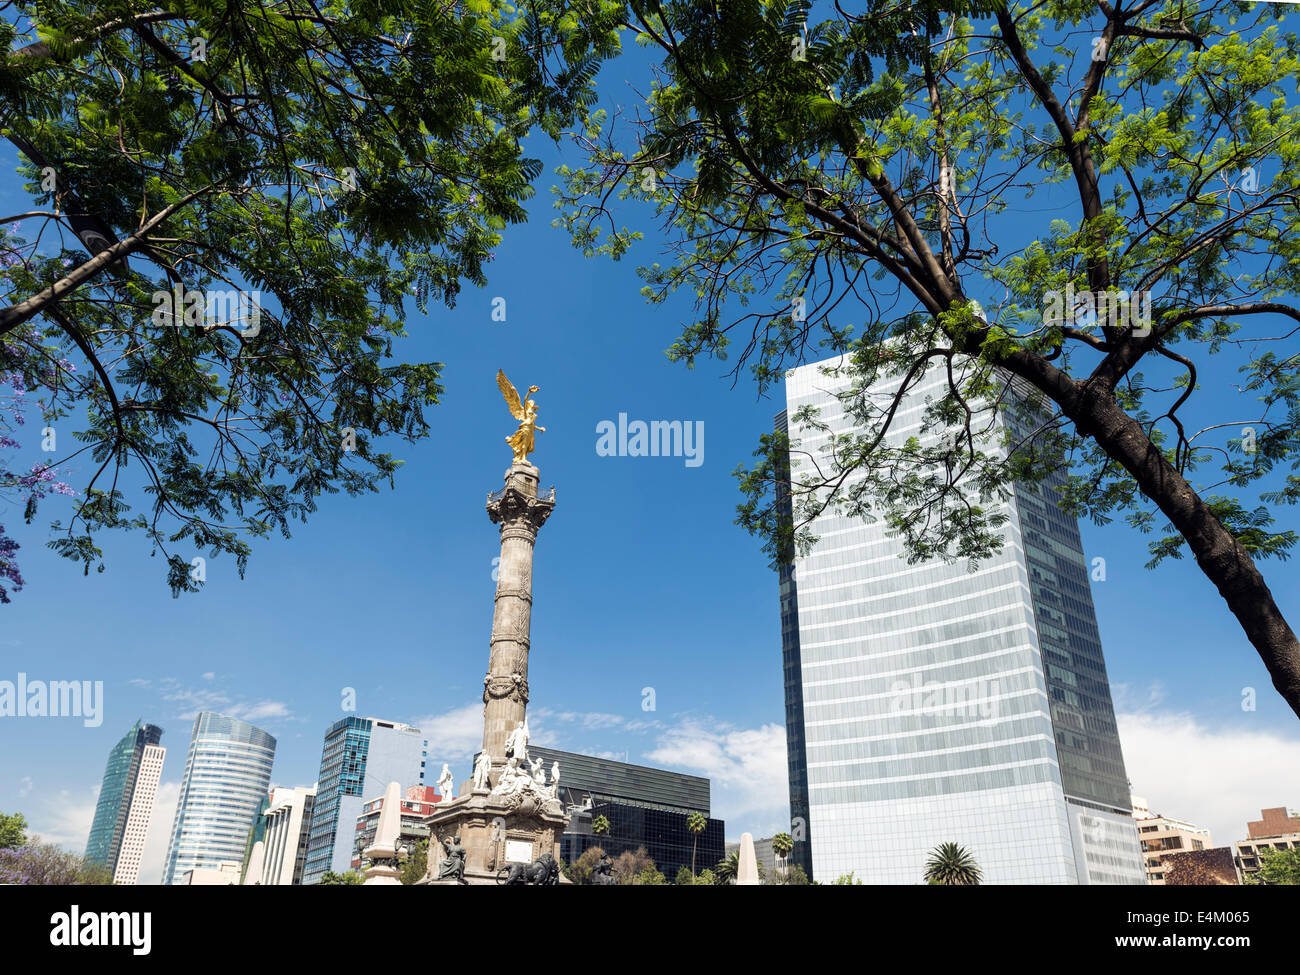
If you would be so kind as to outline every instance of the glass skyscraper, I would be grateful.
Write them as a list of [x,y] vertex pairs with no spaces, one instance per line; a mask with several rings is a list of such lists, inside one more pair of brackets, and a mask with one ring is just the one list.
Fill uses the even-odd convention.
[[241,864],[249,831],[269,787],[277,739],[241,719],[204,711],[196,717],[163,874],[163,884],[184,883],[185,874],[197,868],[218,868],[222,862]]
[[[884,524],[826,510],[809,527],[818,540],[810,552],[779,570],[794,860],[824,882],[851,871],[866,883],[921,884],[927,852],[945,841],[959,842],[973,853],[988,884],[1146,883],[1077,523],[1053,501],[1059,478],[1034,487],[1017,484],[1002,510],[1009,515],[1003,549],[970,572],[965,561],[908,563]],[[796,482],[814,461],[828,470],[830,435],[852,433],[857,423],[839,398],[852,387],[848,376],[828,371],[837,359],[793,369],[786,379],[787,410],[775,420],[779,431],[803,406],[814,405],[831,433],[792,424],[789,476]],[[947,371],[936,367],[904,398],[889,428],[888,443],[933,437],[920,428],[926,401],[944,395]],[[995,429],[1020,430],[1027,421],[1015,405],[996,414]],[[886,404],[901,380],[892,378],[864,394]],[[789,492],[779,489],[777,502],[789,506]]]
[[315,884],[328,872],[342,873],[349,871],[355,844],[357,819],[366,800],[383,794],[390,782],[397,781],[405,788],[424,785],[427,742],[418,729],[402,724],[375,719],[349,716],[331,725],[326,731],[302,879],[302,884]]
[[162,728],[138,721],[110,751],[85,852],[85,860],[105,866],[114,877],[115,883],[131,885],[136,882],[144,840],[156,793],[165,749],[160,746]]
[[[598,845],[613,857],[643,847],[659,869],[671,881],[680,868],[694,865],[697,872],[713,868],[725,854],[725,822],[710,817],[711,785],[707,778],[528,744],[529,758],[541,758],[546,769],[558,762],[561,772],[559,795],[572,818],[561,838],[561,858],[571,864],[588,849]],[[705,830],[697,836],[687,830],[689,814],[698,812],[706,818]],[[603,815],[612,827],[607,835],[593,834],[592,821]]]

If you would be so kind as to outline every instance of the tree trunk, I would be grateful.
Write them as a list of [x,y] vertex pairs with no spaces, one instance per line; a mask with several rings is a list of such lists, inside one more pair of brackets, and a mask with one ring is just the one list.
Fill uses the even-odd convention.
[[1186,541],[1203,573],[1216,587],[1262,659],[1278,692],[1300,718],[1300,642],[1285,620],[1254,560],[1150,439],[1142,427],[1117,404],[1109,390],[1073,380],[1041,358],[1031,364],[1027,357],[1007,365],[1050,396],[1084,436],[1089,436],[1132,475],[1142,491],[1160,509]]

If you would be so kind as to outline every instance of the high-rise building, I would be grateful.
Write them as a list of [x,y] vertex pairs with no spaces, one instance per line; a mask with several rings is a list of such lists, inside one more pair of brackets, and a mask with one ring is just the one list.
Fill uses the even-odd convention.
[[350,869],[357,819],[367,796],[382,795],[390,782],[397,781],[404,787],[423,786],[428,745],[420,730],[403,724],[375,719],[348,716],[331,725],[326,731],[303,873],[303,884],[316,884],[327,872],[344,873]]
[[105,771],[85,854],[87,861],[106,866],[117,885],[136,885],[166,749],[159,744],[163,732],[158,726],[137,722],[111,750]]
[[[1146,883],[1077,522],[1053,502],[1062,473],[1037,486],[1017,484],[1007,502],[984,502],[1008,515],[1003,548],[970,571],[966,561],[909,563],[885,523],[827,508],[809,525],[817,544],[780,571],[792,820],[793,860],[823,881],[851,872],[868,883],[920,883],[929,849],[956,841],[975,854],[986,883]],[[854,394],[850,377],[835,368],[848,360],[833,359],[795,369],[786,376],[787,410],[776,418],[778,431],[790,425],[789,477],[795,485],[817,465],[834,470],[830,437],[858,431],[862,403],[886,409],[900,380],[890,380]],[[886,442],[897,447],[914,435],[922,447],[935,444],[938,433],[921,428],[927,401],[943,397],[949,379],[942,365],[924,374],[895,410]],[[1013,395],[990,421],[992,433],[1023,433],[1034,420]],[[789,420],[810,405],[830,431]],[[789,487],[778,489],[778,504],[791,505]]]
[[[548,771],[557,761],[561,771],[559,794],[571,818],[561,838],[561,858],[571,864],[587,849],[598,845],[613,856],[643,847],[670,882],[682,866],[690,868],[693,858],[696,872],[715,866],[725,853],[725,823],[710,817],[710,781],[706,778],[528,744],[529,759],[541,758]],[[696,811],[706,818],[705,830],[697,836],[687,830],[687,818]],[[593,834],[592,824],[601,815],[611,824],[608,835]]]
[[1133,796],[1133,815],[1137,826],[1149,883],[1153,885],[1167,885],[1168,854],[1205,850],[1213,847],[1210,831],[1202,827],[1151,812],[1146,798]]
[[269,808],[264,815],[264,831],[261,839],[264,844],[264,858],[262,875],[256,882],[266,885],[300,885],[303,878],[310,824],[316,796],[316,786],[274,789]]
[[1283,806],[1261,810],[1261,820],[1247,822],[1248,838],[1233,843],[1233,853],[1236,870],[1242,880],[1259,870],[1263,852],[1273,850],[1280,851],[1300,848],[1300,816]]
[[163,874],[163,884],[183,883],[186,875],[195,870],[225,870],[224,864],[234,861],[237,882],[248,833],[269,786],[277,739],[241,719],[204,711],[196,717]]

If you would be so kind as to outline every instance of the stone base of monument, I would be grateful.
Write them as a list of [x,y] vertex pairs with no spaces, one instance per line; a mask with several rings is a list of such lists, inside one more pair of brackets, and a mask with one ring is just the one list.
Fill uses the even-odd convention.
[[[530,865],[546,853],[560,863],[560,836],[568,824],[568,817],[554,800],[548,801],[530,791],[499,795],[483,790],[474,790],[449,802],[440,802],[423,822],[430,830],[428,861],[429,869],[421,885],[460,886],[460,882],[450,878],[437,878],[443,854],[438,838],[458,837],[466,852],[464,880],[467,885],[498,885],[502,873],[515,864]],[[561,874],[559,884],[566,885],[572,883]]]

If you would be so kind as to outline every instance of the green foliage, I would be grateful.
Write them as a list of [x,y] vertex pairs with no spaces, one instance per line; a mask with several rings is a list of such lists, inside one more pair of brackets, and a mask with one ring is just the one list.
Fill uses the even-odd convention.
[[759,871],[764,885],[812,885],[812,881],[808,877],[802,867],[797,865],[787,865],[783,870],[779,870],[771,876],[767,876],[764,871]]
[[[781,565],[816,543],[809,525],[822,513],[882,522],[914,562],[940,558],[976,565],[1003,546],[1011,485],[1045,489],[1069,513],[1103,524],[1119,513],[1142,530],[1161,530],[1151,549],[1153,563],[1191,547],[1299,714],[1294,675],[1300,647],[1251,561],[1292,552],[1297,533],[1275,528],[1275,507],[1300,503],[1300,381],[1294,327],[1300,319],[1300,97],[1300,40],[1275,5],[1209,0],[1191,12],[1172,0],[1136,7],[1072,0],[1028,4],[868,1],[811,13],[809,5],[762,0],[629,2],[629,23],[657,62],[643,106],[614,120],[594,112],[574,138],[588,158],[560,170],[556,220],[583,252],[622,256],[640,233],[617,225],[610,200],[639,202],[668,232],[667,256],[640,268],[645,299],[657,304],[680,292],[696,304],[668,355],[690,366],[701,356],[717,357],[765,393],[796,364],[841,353],[836,427],[810,408],[788,419],[818,440],[814,459],[782,433],[761,436],[753,463],[736,471],[743,494],[738,519]],[[1221,372],[1240,367],[1239,400],[1187,424],[1209,356]],[[897,436],[896,403],[927,376],[941,380],[911,436]]]
[[635,875],[631,881],[631,885],[668,885],[665,875],[652,865],[642,869]]
[[[71,519],[54,523],[53,550],[102,571],[102,531],[139,530],[158,553],[173,594],[199,589],[205,575],[192,564],[193,553],[232,556],[242,576],[255,538],[288,533],[327,494],[372,492],[391,482],[402,462],[389,447],[428,435],[426,414],[442,395],[441,363],[406,361],[409,310],[455,302],[465,284],[481,286],[505,227],[522,221],[541,163],[522,152],[521,139],[585,117],[596,67],[614,50],[610,4],[597,2],[563,16],[549,5],[407,3],[395,0],[321,7],[310,0],[174,5],[157,10],[124,1],[57,0],[13,5],[0,77],[7,138],[21,151],[30,212],[0,236],[0,373],[18,377],[38,400],[42,420],[60,433],[48,470],[61,471],[80,454]],[[165,313],[173,292],[258,292],[260,320],[216,312],[198,322]],[[23,491],[29,522],[41,497],[12,472],[0,471],[0,491]]]
[[683,865],[679,869],[673,882],[678,885],[718,885],[722,883],[712,869],[704,869],[697,875],[693,876],[689,867]]
[[832,885],[862,885],[862,881],[855,878],[853,870],[847,874],[841,875],[832,882]]
[[783,859],[787,858],[792,851],[794,844],[790,834],[782,832],[775,835],[772,840],[773,851],[778,858]]
[[428,868],[428,852],[429,842],[427,838],[418,842],[402,867],[401,878],[401,883],[405,885],[414,885],[424,878]]
[[979,885],[982,880],[982,873],[972,854],[959,844],[952,842],[945,842],[931,851],[925,867],[924,879],[928,885],[951,885],[968,886]]
[[363,874],[355,870],[350,870],[343,873],[338,873],[331,871],[327,871],[318,883],[321,885],[363,885],[365,879]]
[[570,880],[579,885],[593,885],[596,869],[605,852],[602,847],[596,846],[586,850],[571,864],[567,864],[562,867]]
[[609,820],[603,815],[598,815],[593,819],[591,828],[593,833],[599,836],[608,835],[612,827]]
[[1248,885],[1300,885],[1300,848],[1292,848],[1287,850],[1261,850],[1259,856],[1259,870],[1244,876],[1244,883]]
[[0,813],[0,849],[13,849],[23,846],[27,838],[26,829],[28,824],[23,813],[17,812],[12,814]]
[[730,884],[735,882],[738,872],[739,855],[738,851],[734,851],[726,856],[713,868],[718,884]]

